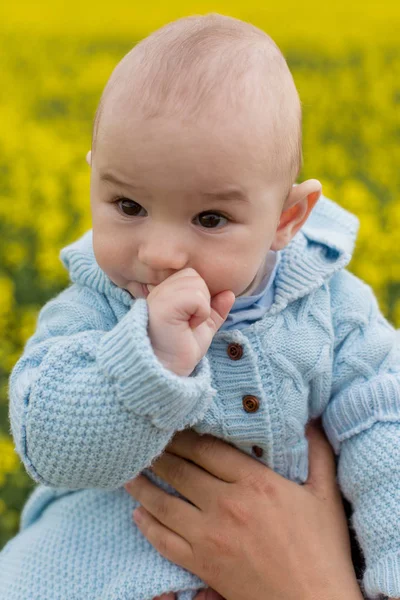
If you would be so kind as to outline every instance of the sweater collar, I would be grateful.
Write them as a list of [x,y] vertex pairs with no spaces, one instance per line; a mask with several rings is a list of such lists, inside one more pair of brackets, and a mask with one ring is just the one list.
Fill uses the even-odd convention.
[[92,230],[90,230],[75,242],[61,250],[60,257],[62,262],[68,271],[72,282],[81,285],[86,286],[106,296],[117,300],[128,306],[132,304],[134,300],[126,290],[122,289],[115,285],[98,265],[95,258],[93,247],[93,239]]
[[[344,268],[350,262],[356,238],[358,227],[357,218],[325,197],[321,197],[311,214],[306,224],[281,253],[281,258],[275,278],[275,300],[267,313],[271,314],[279,312],[289,304],[318,288],[336,272]],[[85,285],[130,307],[134,300],[128,292],[116,286],[100,268],[95,259],[92,242],[92,234],[90,230],[80,239],[62,250],[60,256],[63,263],[69,272],[72,282]]]

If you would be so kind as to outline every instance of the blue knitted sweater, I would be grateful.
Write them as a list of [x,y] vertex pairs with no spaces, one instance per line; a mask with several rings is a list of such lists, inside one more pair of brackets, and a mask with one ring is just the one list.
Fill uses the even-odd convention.
[[[163,592],[179,591],[179,600],[190,600],[203,584],[197,577],[160,557],[134,525],[131,515],[136,503],[121,486],[153,463],[176,431],[189,427],[230,441],[249,454],[255,445],[263,449],[262,461],[280,474],[298,483],[307,479],[307,443],[304,431],[308,419],[321,416],[330,442],[339,456],[339,480],[344,493],[354,505],[354,526],[366,557],[365,587],[369,597],[381,593],[400,598],[400,341],[398,333],[383,319],[370,288],[344,269],[351,258],[357,227],[356,219],[327,199],[322,199],[301,231],[283,252],[276,276],[274,301],[261,320],[243,329],[217,332],[207,354],[189,378],[179,377],[165,369],[155,357],[147,333],[148,312],[145,299],[133,300],[129,293],[115,286],[99,268],[93,255],[91,233],[62,251],[62,261],[69,271],[72,285],[42,308],[35,333],[13,371],[10,382],[10,418],[15,444],[29,474],[39,484],[23,511],[20,533],[0,553],[0,600],[149,600]],[[246,394],[258,397],[259,411],[245,412],[242,400]],[[233,342],[242,345],[243,356],[233,361],[226,349]]]

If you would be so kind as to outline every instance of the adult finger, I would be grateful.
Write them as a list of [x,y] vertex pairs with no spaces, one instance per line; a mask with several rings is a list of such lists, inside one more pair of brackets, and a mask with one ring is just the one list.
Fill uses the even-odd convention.
[[183,567],[188,569],[193,562],[193,550],[191,544],[180,536],[166,527],[156,519],[142,507],[134,511],[133,515],[136,525],[152,546],[163,556],[169,560]]
[[[267,468],[254,459],[228,443],[210,435],[200,435],[193,430],[187,429],[175,435],[167,448],[167,452],[189,460],[217,478],[225,482],[232,483],[239,481],[247,477],[250,472],[254,473],[256,469],[260,470],[264,478]],[[274,472],[270,471],[272,477]]]
[[336,476],[336,466],[333,451],[325,435],[319,422],[311,422],[307,428],[307,435],[309,446],[309,475],[305,485],[315,489],[314,490],[323,494],[337,491]]
[[168,483],[195,506],[202,510],[206,510],[210,505],[210,498],[214,498],[217,494],[221,492],[221,486],[227,484],[214,477],[204,470],[196,465],[179,456],[173,454],[166,451],[153,463],[152,470],[155,474]]
[[207,588],[207,589],[202,590],[196,595],[194,600],[224,600],[224,598],[217,592],[211,588]]
[[191,532],[191,528],[197,524],[198,520],[199,509],[184,500],[172,495],[168,493],[149,481],[147,477],[140,475],[126,484],[125,489],[156,519],[172,531],[186,539]]

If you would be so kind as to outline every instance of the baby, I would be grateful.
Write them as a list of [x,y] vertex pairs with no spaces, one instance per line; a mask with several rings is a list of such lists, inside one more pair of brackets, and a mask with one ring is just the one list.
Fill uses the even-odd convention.
[[117,66],[104,91],[96,117],[90,162],[93,231],[61,252],[73,284],[42,308],[36,329],[10,379],[10,419],[17,449],[30,475],[39,483],[23,511],[20,532],[0,554],[0,598],[10,600],[146,600],[176,591],[178,600],[191,600],[205,583],[160,556],[132,523],[132,511],[137,505],[122,485],[142,472],[172,493],[177,493],[147,470],[178,430],[191,427],[229,441],[287,478],[302,484],[307,478],[307,444],[304,431],[308,420],[322,416],[325,430],[339,458],[339,482],[354,508],[354,526],[366,557],[364,585],[368,595],[400,596],[400,338],[380,314],[371,289],[344,269],[350,260],[357,228],[356,218],[322,196],[320,183],[313,179],[294,185],[301,165],[301,107],[293,80],[281,52],[267,35],[249,24],[215,15],[182,19],[159,30],[138,44]]

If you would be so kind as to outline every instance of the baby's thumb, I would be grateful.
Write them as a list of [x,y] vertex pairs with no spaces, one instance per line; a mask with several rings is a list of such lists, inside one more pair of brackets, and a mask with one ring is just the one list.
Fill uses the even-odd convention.
[[314,421],[307,426],[307,434],[309,450],[309,475],[305,485],[310,486],[318,493],[332,492],[337,489],[336,478],[336,466],[333,451],[325,435],[319,422]]
[[220,328],[226,319],[235,301],[235,296],[233,292],[229,290],[224,291],[219,293],[212,298],[210,303],[211,307],[211,317],[213,320],[217,330]]

